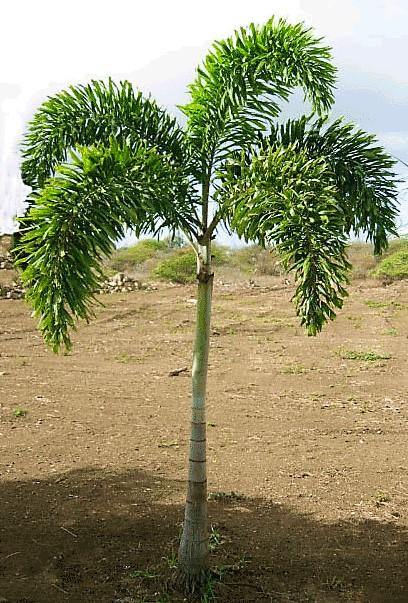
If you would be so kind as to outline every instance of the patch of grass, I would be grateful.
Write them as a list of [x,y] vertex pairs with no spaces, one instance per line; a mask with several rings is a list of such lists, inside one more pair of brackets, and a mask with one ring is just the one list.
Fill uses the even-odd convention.
[[24,417],[26,416],[28,411],[24,409],[17,407],[19,408],[14,409],[13,413],[14,417],[19,418]]
[[380,354],[376,352],[372,351],[367,351],[345,350],[339,350],[338,354],[342,359],[351,360],[365,361],[370,362],[381,360],[389,360],[391,357],[391,355],[386,353]]
[[403,309],[407,307],[407,305],[399,302],[393,301],[383,301],[369,300],[365,300],[364,303],[369,307],[375,309],[386,309],[399,310]]
[[211,603],[215,601],[216,600],[215,583],[214,577],[210,574],[207,579],[207,581],[203,588],[203,590],[201,596],[201,603]]
[[132,578],[140,578],[151,579],[155,579],[159,577],[158,574],[154,574],[148,570],[134,570],[128,575]]
[[350,592],[352,588],[352,584],[347,582],[341,578],[336,576],[334,576],[326,580],[324,584],[328,590],[340,593],[345,593]]
[[125,352],[118,354],[115,358],[115,360],[121,363],[128,364],[126,363],[136,362],[140,359],[139,358],[126,352]]
[[300,364],[292,364],[294,365],[289,365],[282,368],[281,373],[294,375],[306,373],[308,370],[306,367]]
[[385,336],[386,335],[393,336],[398,336],[398,330],[396,328],[392,327],[389,328],[384,331]]
[[210,492],[208,495],[208,500],[211,501],[240,501],[245,500],[245,495],[242,494],[237,492],[232,491],[230,492],[225,492],[219,491],[221,492]]
[[385,302],[373,300],[364,300],[364,304],[368,306],[370,308],[375,308],[373,309],[380,308],[386,308],[393,304],[391,303],[393,302]]

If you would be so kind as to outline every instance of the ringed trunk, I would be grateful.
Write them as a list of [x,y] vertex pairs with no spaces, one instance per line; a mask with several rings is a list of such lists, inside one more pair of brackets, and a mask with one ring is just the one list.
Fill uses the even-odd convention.
[[198,259],[198,277],[197,318],[195,340],[193,356],[192,383],[191,428],[188,465],[188,477],[187,492],[183,530],[178,556],[180,576],[185,588],[190,592],[198,591],[207,578],[208,564],[207,489],[206,458],[206,427],[205,404],[208,363],[213,277],[211,266],[211,257],[210,244],[200,248]]

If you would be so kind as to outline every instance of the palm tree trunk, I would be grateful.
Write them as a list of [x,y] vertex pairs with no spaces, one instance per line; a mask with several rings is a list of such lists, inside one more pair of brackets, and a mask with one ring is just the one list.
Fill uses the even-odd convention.
[[208,362],[213,276],[211,268],[211,257],[210,246],[208,243],[205,248],[201,248],[198,260],[198,280],[197,317],[192,374],[192,391],[191,430],[188,469],[188,481],[183,532],[179,549],[179,566],[180,576],[185,588],[190,592],[199,590],[207,578],[208,564],[207,491],[206,458],[206,429],[205,402]]

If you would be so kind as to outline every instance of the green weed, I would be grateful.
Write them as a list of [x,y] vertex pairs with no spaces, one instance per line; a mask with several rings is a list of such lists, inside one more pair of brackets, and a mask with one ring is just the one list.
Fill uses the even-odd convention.
[[209,539],[209,550],[212,552],[216,550],[225,543],[225,539],[222,536],[220,532],[216,527],[212,526],[211,526],[210,530]]
[[293,364],[282,368],[281,372],[284,374],[289,374],[294,375],[306,373],[308,370],[306,367],[300,364]]
[[21,408],[15,408],[13,412],[14,417],[18,418],[26,416],[28,411]]
[[345,350],[341,350],[337,353],[342,359],[349,360],[354,360],[372,362],[380,360],[389,360],[391,357],[391,355],[386,353],[382,354],[377,353],[373,351],[365,351]]
[[392,303],[393,302],[385,302],[373,300],[365,300],[364,303],[370,308],[375,308],[373,309],[380,308],[385,308],[389,307]]

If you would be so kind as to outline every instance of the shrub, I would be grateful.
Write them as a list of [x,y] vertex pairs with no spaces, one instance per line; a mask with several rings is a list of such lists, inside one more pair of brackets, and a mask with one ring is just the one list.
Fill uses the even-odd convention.
[[[178,283],[184,284],[194,282],[196,278],[196,256],[194,250],[189,247],[186,247],[176,250],[168,257],[160,261],[153,272],[156,277]],[[214,244],[212,250],[213,261],[215,265],[221,265],[227,261],[228,256],[226,248],[220,245]]]
[[166,251],[169,247],[167,242],[154,239],[144,239],[129,247],[116,250],[109,264],[112,269],[116,271],[125,271],[141,265],[148,260],[158,256],[160,252]]
[[402,249],[384,258],[379,264],[373,273],[376,276],[382,278],[387,278],[395,280],[408,278],[408,248],[406,245],[404,250]]
[[378,353],[374,351],[366,351],[344,350],[339,350],[338,353],[341,358],[347,360],[354,360],[372,362],[380,360],[387,360],[391,358],[391,355],[386,353]]
[[154,275],[162,279],[184,284],[195,281],[196,275],[196,257],[194,251],[189,248],[183,248],[176,251],[169,257],[159,262],[154,271]]

